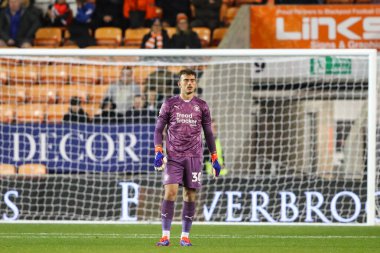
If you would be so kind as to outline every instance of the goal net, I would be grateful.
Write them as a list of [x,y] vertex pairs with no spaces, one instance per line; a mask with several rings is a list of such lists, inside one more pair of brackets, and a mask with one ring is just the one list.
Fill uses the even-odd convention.
[[[179,93],[177,84],[179,69],[192,68],[198,75],[198,96],[208,102],[214,120],[213,127],[218,152],[223,168],[221,176],[216,180],[210,175],[209,155],[206,148],[202,178],[202,188],[199,192],[195,220],[200,222],[301,223],[330,223],[373,224],[380,219],[379,181],[380,153],[380,134],[376,82],[376,53],[370,50],[288,50],[257,51],[253,50],[138,51],[116,50],[0,50],[0,144],[0,220],[107,221],[160,221],[160,205],[163,197],[162,174],[155,172],[152,165],[154,154],[153,134],[158,111],[164,100]],[[182,198],[180,193],[176,203],[175,220],[180,221]]]

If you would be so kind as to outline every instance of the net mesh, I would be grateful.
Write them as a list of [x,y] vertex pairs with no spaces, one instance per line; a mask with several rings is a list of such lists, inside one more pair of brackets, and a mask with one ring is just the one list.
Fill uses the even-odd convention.
[[[366,146],[368,79],[368,58],[356,56],[334,56],[322,55],[278,57],[268,56],[216,57],[25,57],[21,55],[17,57],[2,57],[0,72],[1,92],[0,119],[1,151],[0,210],[4,212],[3,219],[39,220],[63,220],[160,221],[160,202],[163,195],[162,174],[155,172],[152,165],[154,153],[153,135],[154,125],[160,106],[166,98],[178,94],[177,75],[182,68],[192,68],[198,73],[198,96],[207,101],[214,119],[214,131],[223,165],[222,175],[215,181],[209,173],[209,155],[206,148],[201,188],[198,199],[196,221],[304,222],[366,222],[365,206],[367,190]],[[179,196],[174,219],[179,221],[182,202]],[[379,189],[379,166],[377,166],[377,192]]]

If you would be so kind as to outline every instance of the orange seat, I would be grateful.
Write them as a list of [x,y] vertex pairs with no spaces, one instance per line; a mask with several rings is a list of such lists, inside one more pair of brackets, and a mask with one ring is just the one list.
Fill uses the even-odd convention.
[[94,115],[102,113],[101,112],[100,105],[98,104],[87,104],[83,105],[83,108],[86,113],[87,113],[91,120],[92,119],[94,118]]
[[239,9],[239,7],[229,7],[226,12],[226,14],[224,18],[224,21],[226,25],[230,25],[235,17]]
[[63,118],[66,113],[68,113],[70,105],[67,103],[65,104],[58,104],[50,105],[47,107],[46,114],[46,122],[49,123],[62,123]]
[[41,164],[26,164],[19,166],[18,170],[18,174],[25,175],[43,175],[47,174],[47,169],[45,165]]
[[211,45],[211,46],[216,47],[217,47],[223,38],[226,33],[228,29],[229,28],[216,28],[213,32],[212,40]]
[[193,31],[197,33],[200,40],[201,40],[202,48],[207,48],[210,44],[211,36],[211,32],[209,28],[205,27],[196,27],[192,29],[194,30]]
[[0,164],[0,175],[12,175],[16,174],[16,167],[14,165],[8,164]]
[[96,67],[92,65],[72,65],[70,69],[69,68],[70,74],[70,82],[74,84],[78,84],[82,83],[89,84],[95,84],[98,82],[99,78],[98,72]]
[[138,48],[140,48],[141,43],[144,35],[148,33],[151,30],[148,28],[139,28],[135,29],[128,29],[125,31],[125,35],[124,44],[126,47],[132,46]]
[[24,85],[29,84],[33,84],[37,83],[38,79],[38,66],[34,65],[27,65],[25,66],[16,66],[11,68],[9,72],[9,84],[22,84]]
[[0,105],[0,122],[5,123],[12,123],[15,119],[15,109],[13,105],[6,104],[8,105]]
[[95,38],[97,42],[97,45],[113,46],[115,47],[120,45],[122,40],[122,31],[120,28],[112,27],[104,27],[96,29],[95,34]]
[[3,85],[4,86],[0,86],[0,102],[3,103],[23,103],[29,101],[29,94],[27,88],[27,87],[20,85],[11,86],[7,86]]
[[59,64],[61,65],[49,65],[41,67],[39,74],[39,82],[42,84],[65,84],[68,82],[69,70],[69,66],[67,65],[63,65]]
[[61,44],[62,40],[62,31],[60,28],[46,27],[44,28],[39,28],[36,33],[35,36],[34,45],[37,46],[56,47],[57,47]]
[[29,89],[30,102],[35,103],[46,103],[53,104],[57,102],[58,98],[58,89],[56,86],[52,85],[34,85],[36,86],[31,86],[30,91]]
[[169,38],[171,38],[176,32],[176,27],[168,27],[164,29],[167,31]]
[[109,87],[109,85],[90,85],[92,86],[87,86],[87,92],[90,103],[101,103]]
[[16,119],[17,123],[27,123],[25,122],[34,123],[41,123],[43,122],[45,118],[45,114],[46,106],[43,104],[27,104],[23,105],[18,105],[16,108]]
[[98,69],[100,78],[100,83],[103,84],[107,84],[116,83],[120,78],[122,66],[104,66]]
[[89,85],[81,84],[76,85],[72,84],[74,85],[65,85],[58,87],[58,102],[61,103],[69,103],[71,98],[74,96],[78,97],[81,99],[82,103],[87,103],[89,98],[88,95],[87,90],[87,86]]

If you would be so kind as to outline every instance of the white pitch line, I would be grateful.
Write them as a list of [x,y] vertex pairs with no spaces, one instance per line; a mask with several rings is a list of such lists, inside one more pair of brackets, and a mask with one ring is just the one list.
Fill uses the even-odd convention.
[[[145,239],[158,238],[161,236],[158,234],[125,234],[103,233],[70,233],[72,234],[66,233],[0,233],[0,238],[29,238],[33,239],[38,238],[45,239],[49,238],[76,239],[86,238],[91,239],[91,238],[108,239]],[[191,238],[204,239],[380,239],[380,236],[367,236],[345,235],[329,235],[325,236],[321,235],[205,235],[200,234],[196,235],[192,235]]]

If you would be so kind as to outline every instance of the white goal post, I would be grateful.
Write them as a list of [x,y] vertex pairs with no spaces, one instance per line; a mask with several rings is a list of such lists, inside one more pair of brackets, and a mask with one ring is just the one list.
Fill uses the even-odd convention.
[[[215,122],[219,144],[223,152],[225,174],[215,181],[207,173],[207,163],[202,178],[203,187],[199,194],[195,221],[235,224],[289,224],[298,223],[305,224],[326,223],[331,224],[374,225],[380,221],[380,202],[375,198],[380,195],[380,118],[377,83],[377,51],[372,49],[296,50],[205,49],[200,50],[50,49],[0,49],[0,141],[0,221],[67,222],[73,221],[92,222],[157,222],[162,196],[161,175],[152,170],[152,163],[154,119],[163,100],[170,95],[176,95],[176,75],[181,68],[193,68],[199,75],[199,96],[208,102]],[[89,117],[87,122],[62,121],[63,113],[80,104]],[[116,112],[111,120],[102,120],[102,113],[110,100]],[[132,71],[132,79],[124,86],[120,84],[124,71]],[[146,105],[137,113],[133,106]],[[180,208],[176,208],[175,217],[179,217]],[[182,205],[179,197],[176,205]]]

